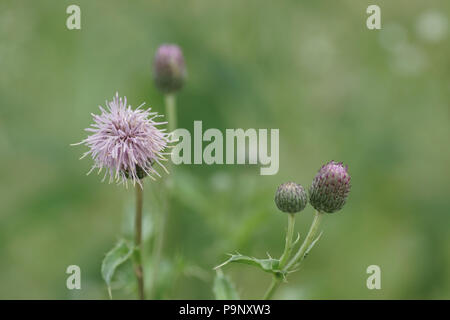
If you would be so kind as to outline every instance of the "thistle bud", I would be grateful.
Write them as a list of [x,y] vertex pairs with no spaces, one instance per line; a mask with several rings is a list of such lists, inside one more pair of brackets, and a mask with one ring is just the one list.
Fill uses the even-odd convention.
[[309,190],[309,199],[312,206],[317,210],[321,212],[332,213],[338,211],[344,206],[351,187],[350,182],[351,178],[347,171],[349,167],[335,161],[331,161],[325,165],[323,165],[315,177]]
[[293,182],[288,182],[279,186],[276,193],[275,198],[275,203],[280,211],[290,213],[294,213],[302,211],[305,207],[307,203],[307,196],[304,188],[300,185]]
[[186,75],[186,71],[184,59],[182,51],[177,45],[171,44],[163,44],[157,50],[154,61],[154,79],[156,87],[164,93],[174,93],[182,88]]

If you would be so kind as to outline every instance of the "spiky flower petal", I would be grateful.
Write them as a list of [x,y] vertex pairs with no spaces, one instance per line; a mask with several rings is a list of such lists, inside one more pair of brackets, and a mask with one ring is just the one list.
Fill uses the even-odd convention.
[[302,211],[305,207],[307,203],[307,196],[304,188],[300,185],[293,182],[288,182],[279,186],[276,193],[275,198],[275,202],[277,206],[281,211],[289,213],[294,213]]
[[85,130],[93,133],[78,144],[84,144],[90,148],[81,158],[92,155],[95,164],[87,174],[98,168],[100,173],[104,167],[106,170],[103,182],[109,173],[109,182],[125,183],[127,186],[127,179],[132,180],[133,184],[138,183],[142,186],[140,179],[146,176],[153,178],[153,175],[160,176],[153,166],[155,162],[167,171],[161,162],[166,160],[164,151],[168,142],[168,134],[163,130],[156,127],[167,122],[155,122],[155,118],[160,117],[156,112],[150,112],[150,108],[146,110],[141,109],[143,104],[134,110],[128,105],[126,97],[122,99],[117,93],[111,102],[106,101],[106,110],[99,106],[102,114],[98,115],[92,114],[94,122],[91,126]]
[[313,180],[312,184],[309,191],[310,204],[317,210],[321,212],[332,213],[341,209],[345,204],[351,187],[350,182],[351,177],[348,173],[348,166],[344,166],[342,162],[331,161],[324,165],[323,165]]
[[177,45],[171,44],[163,44],[157,50],[154,61],[154,75],[155,85],[164,93],[172,93],[182,89],[186,75],[186,69],[182,50]]

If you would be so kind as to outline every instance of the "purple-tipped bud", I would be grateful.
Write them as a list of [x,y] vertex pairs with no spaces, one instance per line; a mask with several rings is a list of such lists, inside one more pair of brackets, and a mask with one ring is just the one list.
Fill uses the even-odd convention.
[[321,212],[332,213],[341,209],[345,203],[351,187],[350,182],[351,177],[348,173],[348,167],[334,161],[331,161],[325,165],[323,165],[313,180],[312,184],[309,191],[309,199],[312,206],[317,210]]
[[158,49],[155,56],[154,65],[154,78],[157,88],[164,93],[174,93],[182,88],[186,75],[186,69],[183,54],[181,50],[177,45],[171,44],[163,44]]
[[288,182],[279,186],[276,193],[275,198],[275,203],[280,211],[290,213],[294,213],[302,211],[305,207],[307,203],[307,196],[304,188],[300,185],[293,182]]

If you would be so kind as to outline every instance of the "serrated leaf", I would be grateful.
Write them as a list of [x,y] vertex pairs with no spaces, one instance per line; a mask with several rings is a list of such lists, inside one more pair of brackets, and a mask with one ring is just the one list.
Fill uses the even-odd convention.
[[230,277],[225,276],[221,270],[217,270],[216,276],[214,280],[214,283],[213,290],[216,300],[239,300],[240,298],[236,290],[234,285],[229,278]]
[[279,260],[272,258],[263,259],[259,259],[252,257],[245,256],[240,254],[234,254],[226,261],[220,265],[215,268],[216,270],[230,263],[239,263],[256,266],[264,271],[277,275],[284,275],[283,271],[278,269],[279,265]]
[[122,239],[105,255],[105,257],[102,262],[101,271],[102,276],[107,285],[109,294],[111,299],[111,283],[115,272],[118,267],[129,259],[132,255],[134,251],[134,247],[129,243]]

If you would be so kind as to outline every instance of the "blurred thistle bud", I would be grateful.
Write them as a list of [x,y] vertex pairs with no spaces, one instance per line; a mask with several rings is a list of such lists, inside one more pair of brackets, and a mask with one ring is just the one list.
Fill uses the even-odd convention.
[[157,50],[154,61],[154,79],[156,87],[164,93],[173,93],[181,89],[184,83],[186,76],[186,69],[182,50],[177,45],[171,44],[163,44]]
[[351,178],[347,171],[349,166],[345,166],[340,162],[331,161],[324,165],[323,165],[313,180],[312,184],[309,191],[309,199],[312,206],[317,210],[321,212],[332,213],[341,209],[345,203],[351,187],[350,182]]
[[280,211],[290,213],[294,213],[302,211],[305,207],[307,203],[307,196],[304,188],[300,185],[293,182],[288,182],[279,186],[276,193],[275,198],[275,203]]

